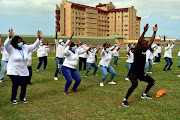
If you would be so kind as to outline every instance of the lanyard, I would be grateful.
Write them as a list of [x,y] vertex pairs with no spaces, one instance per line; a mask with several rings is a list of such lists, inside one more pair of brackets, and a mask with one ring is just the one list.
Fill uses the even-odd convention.
[[20,49],[19,52],[21,55],[24,61],[24,57],[23,48],[21,53]]

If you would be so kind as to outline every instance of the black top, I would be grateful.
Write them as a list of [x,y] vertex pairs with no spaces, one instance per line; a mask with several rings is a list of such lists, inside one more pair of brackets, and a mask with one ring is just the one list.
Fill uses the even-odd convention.
[[137,49],[139,50],[134,49],[133,54],[134,52],[134,62],[132,63],[130,71],[133,72],[141,73],[145,71],[144,70],[146,59],[146,52],[141,51],[143,50]]

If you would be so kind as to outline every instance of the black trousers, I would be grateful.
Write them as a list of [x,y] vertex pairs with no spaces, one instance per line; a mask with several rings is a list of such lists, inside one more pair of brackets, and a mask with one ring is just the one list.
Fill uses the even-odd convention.
[[47,56],[43,56],[45,57],[39,57],[38,60],[39,58],[39,63],[37,69],[39,69],[41,67],[42,63],[43,60],[44,62],[44,70],[46,68],[47,64]]
[[160,62],[161,57],[161,53],[158,53],[158,57],[155,56],[155,61],[153,62]]
[[23,100],[25,97],[27,84],[28,78],[28,76],[19,76],[9,75],[10,78],[12,82],[12,89],[11,100],[16,100],[17,91],[20,84],[21,87],[20,100]]
[[29,74],[27,83],[30,83],[31,82],[32,72],[32,68],[33,67],[29,66],[28,67]]
[[129,73],[129,77],[131,81],[132,85],[129,89],[125,98],[128,99],[131,94],[136,88],[138,85],[138,78],[141,82],[142,81],[149,83],[146,88],[144,92],[144,93],[148,94],[147,93],[150,89],[155,83],[154,79],[149,76],[150,75],[143,73],[145,72],[139,73],[131,71]]
[[83,58],[79,57],[79,71],[82,70],[82,61],[84,64],[83,70],[86,70],[86,58]]

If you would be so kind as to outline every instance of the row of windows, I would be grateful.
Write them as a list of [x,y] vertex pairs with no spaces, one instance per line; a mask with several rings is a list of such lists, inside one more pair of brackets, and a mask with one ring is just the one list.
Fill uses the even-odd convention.
[[[76,12],[72,11],[73,15],[74,13],[78,14],[78,12]],[[81,13],[79,11],[79,16]],[[83,13],[81,14],[83,15],[85,14]]]
[[[128,15],[123,16],[126,17],[128,17]],[[113,16],[110,17],[113,18]],[[120,18],[120,16],[117,17]]]
[[[85,25],[85,23],[80,23],[76,22],[76,26],[77,24],[82,25],[80,24]],[[71,23],[74,24],[74,22]]]

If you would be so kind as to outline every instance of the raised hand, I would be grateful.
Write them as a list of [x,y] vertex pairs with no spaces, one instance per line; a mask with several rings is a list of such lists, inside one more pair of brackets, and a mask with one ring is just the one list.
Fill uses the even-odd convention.
[[70,40],[69,44],[67,45],[70,47],[72,41]]
[[156,32],[158,27],[156,23],[154,27],[153,26],[153,31]]
[[147,25],[144,27],[144,32],[146,32],[148,30],[149,26],[149,24],[145,24]]
[[10,30],[9,28],[9,38],[11,38],[14,34],[12,27]]
[[39,29],[38,31],[37,35],[38,33],[38,38],[41,39],[42,35],[42,33]]
[[77,40],[78,44],[82,45],[82,43],[79,39]]

